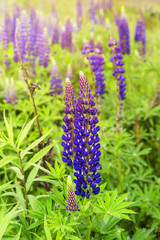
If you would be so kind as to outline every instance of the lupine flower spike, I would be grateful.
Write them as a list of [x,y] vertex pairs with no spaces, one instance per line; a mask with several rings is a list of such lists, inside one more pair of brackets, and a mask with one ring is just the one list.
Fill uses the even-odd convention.
[[69,211],[77,211],[79,207],[78,206],[76,200],[76,198],[73,185],[72,180],[70,174],[67,178],[67,203],[66,210]]
[[61,80],[60,75],[58,67],[54,59],[51,59],[52,64],[50,74],[52,75],[52,79],[50,81],[50,91],[51,89],[50,95],[52,96],[58,94],[56,95],[60,95],[62,92],[62,78]]
[[111,52],[112,54],[112,56],[110,60],[112,62],[114,69],[113,74],[111,75],[115,76],[117,87],[117,129],[119,129],[118,132],[120,129],[119,125],[121,118],[122,120],[121,111],[123,107],[123,102],[125,99],[126,92],[126,87],[125,78],[123,75],[123,74],[125,71],[123,67],[121,67],[125,64],[122,62],[123,56],[120,54],[121,50],[119,46],[118,47],[118,43],[112,36],[110,39],[109,37],[109,42],[108,46],[112,48]]
[[146,51],[146,37],[145,24],[143,15],[141,13],[141,15],[137,22],[135,34],[135,42],[138,42],[139,44],[139,50],[138,48],[140,55],[145,55]]
[[76,184],[76,192],[75,190],[76,195],[80,195],[83,197],[89,198],[91,193],[98,194],[100,189],[97,185],[101,180],[99,172],[96,172],[102,167],[99,163],[101,153],[99,149],[100,148],[98,132],[101,128],[98,126],[96,126],[98,122],[98,118],[95,116],[97,112],[97,108],[94,108],[95,104],[93,100],[93,96],[91,95],[91,91],[84,73],[80,72],[80,88],[78,102],[76,105],[75,118],[74,124],[75,128],[74,131],[75,135],[74,146],[75,144],[74,152],[75,150],[74,165],[75,172],[74,174],[76,178],[74,181]]
[[62,126],[64,133],[62,136],[62,145],[64,149],[63,154],[62,160],[68,164],[66,165],[71,165],[72,163],[72,159],[74,151],[74,144],[73,146],[74,138],[74,123],[75,107],[76,101],[72,86],[70,81],[67,77],[66,81],[65,92],[65,111],[64,109],[65,116],[63,119],[65,125]]
[[5,94],[4,100],[5,98],[6,102],[6,103],[10,104],[15,105],[18,103],[16,99],[16,94],[15,90],[14,81],[12,77],[10,80],[10,82],[8,78],[6,78]]
[[118,23],[119,31],[120,46],[122,53],[123,54],[130,54],[130,36],[128,23],[127,18],[123,7],[122,9],[122,14],[120,19],[119,20],[119,25]]

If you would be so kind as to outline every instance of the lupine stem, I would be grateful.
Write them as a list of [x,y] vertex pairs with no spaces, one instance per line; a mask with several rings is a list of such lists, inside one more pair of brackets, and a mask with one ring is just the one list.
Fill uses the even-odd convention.
[[123,193],[123,175],[121,166],[121,162],[119,157],[118,154],[116,155],[119,172],[120,182],[121,189],[121,193]]
[[87,229],[86,240],[90,240],[91,230],[92,226],[91,222],[92,224],[91,219],[91,217],[88,217],[88,225]]
[[[29,214],[28,209],[29,211],[28,199],[26,186],[25,177],[23,166],[22,159],[20,153],[21,152],[18,152],[19,160],[20,160],[21,170],[23,177],[23,185],[24,189],[25,201],[27,213],[27,215]],[[28,217],[25,219],[27,219],[29,226],[30,224],[30,219]]]
[[[29,90],[30,95],[34,109],[36,117],[37,115],[36,122],[37,120],[37,125],[39,133],[40,138],[42,136],[42,132],[40,127],[39,118],[38,114],[37,109],[33,95],[34,91],[37,86],[34,84],[35,86],[33,87],[30,83],[29,85],[28,78],[29,77],[30,77],[28,72],[26,68],[24,67],[20,53],[19,46],[18,47],[17,35],[18,29],[17,27],[15,37],[16,41],[16,45],[19,59],[21,66],[22,71],[23,69],[24,76],[24,80],[26,83]],[[39,148],[41,148],[40,145]]]

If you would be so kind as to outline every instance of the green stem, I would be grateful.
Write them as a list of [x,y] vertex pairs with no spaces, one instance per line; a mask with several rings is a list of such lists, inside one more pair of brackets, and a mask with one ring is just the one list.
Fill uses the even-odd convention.
[[[27,215],[29,214],[28,210],[29,211],[28,199],[26,186],[25,177],[23,166],[22,159],[19,151],[18,154],[20,160],[21,170],[23,177],[23,185],[24,189],[25,201],[27,213]],[[27,219],[29,226],[30,224],[30,219],[28,217],[25,219]]]
[[121,166],[121,162],[119,156],[118,155],[116,156],[117,160],[119,172],[120,182],[121,189],[121,193],[123,193],[123,175]]
[[88,220],[88,225],[87,229],[86,240],[90,240],[91,230],[92,226],[91,217],[89,217]]

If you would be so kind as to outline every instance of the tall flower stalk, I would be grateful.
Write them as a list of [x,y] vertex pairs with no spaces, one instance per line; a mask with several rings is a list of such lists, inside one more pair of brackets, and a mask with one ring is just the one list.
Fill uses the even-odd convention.
[[[112,51],[111,49],[112,56],[110,60],[112,62],[114,69],[112,75],[115,77],[117,89],[117,120],[116,118],[117,122],[116,130],[118,134],[120,133],[122,128],[120,124],[120,122],[122,118],[121,112],[123,107],[123,102],[125,99],[126,92],[126,87],[125,78],[123,75],[125,71],[123,67],[121,67],[125,64],[122,62],[123,56],[120,54],[121,50],[119,46],[118,47],[118,43],[112,36],[110,39],[109,37],[109,42],[108,46],[111,47]],[[121,162],[117,151],[116,157],[119,171],[121,190],[122,193],[123,191],[123,173],[121,165]]]
[[102,167],[99,163],[101,153],[99,149],[100,147],[98,132],[101,128],[98,126],[96,126],[98,122],[98,118],[96,117],[97,109],[93,107],[95,106],[95,102],[93,101],[93,97],[86,78],[84,73],[80,72],[80,88],[78,101],[76,105],[75,118],[74,124],[75,128],[74,131],[75,135],[74,146],[75,144],[74,151],[75,151],[74,164],[75,173],[74,174],[76,178],[74,181],[76,184],[76,189],[75,193],[84,197],[85,195],[88,199],[91,193],[98,194],[100,189],[97,185],[101,180],[99,172],[96,172]]
[[122,118],[121,113],[123,106],[123,102],[125,99],[126,91],[126,87],[125,78],[123,75],[125,71],[124,67],[123,69],[124,62],[122,61],[123,57],[120,53],[121,51],[120,46],[119,48],[118,43],[113,37],[109,39],[109,43],[108,46],[112,48],[111,53],[112,53],[112,57],[110,59],[111,63],[112,62],[114,69],[112,74],[115,78],[116,79],[117,91],[117,112],[116,110],[117,116],[117,130],[119,133],[121,129],[120,122]]
[[138,50],[139,50],[140,55],[145,55],[146,53],[146,38],[145,23],[143,15],[141,13],[141,15],[137,22],[135,33],[135,42],[138,42],[139,46]]
[[122,13],[121,18],[120,18],[118,23],[119,33],[120,46],[122,54],[130,54],[130,36],[129,27],[126,15],[124,10],[122,7]]
[[65,92],[65,109],[64,111],[65,115],[63,119],[63,120],[65,124],[62,126],[64,133],[62,136],[62,145],[64,149],[63,154],[62,160],[68,164],[66,165],[72,165],[73,161],[74,151],[74,134],[75,136],[74,129],[75,110],[76,102],[77,102],[75,97],[71,83],[69,79],[69,78],[66,79]]

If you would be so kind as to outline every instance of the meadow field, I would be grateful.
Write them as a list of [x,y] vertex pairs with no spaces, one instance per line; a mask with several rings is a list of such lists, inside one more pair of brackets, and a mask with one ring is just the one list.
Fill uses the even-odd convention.
[[160,1],[134,0],[125,1],[113,0],[53,0],[35,0],[31,1],[1,0],[0,5],[0,158],[0,240],[156,240],[160,239]]

